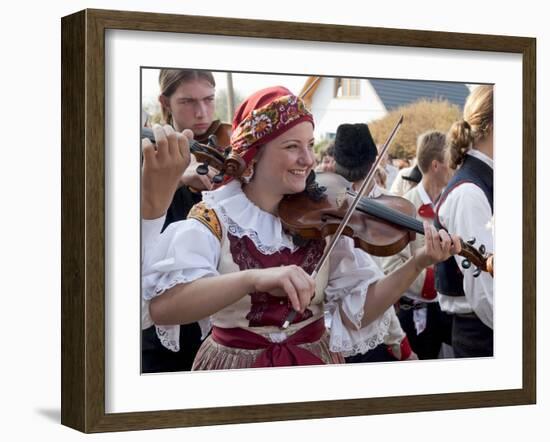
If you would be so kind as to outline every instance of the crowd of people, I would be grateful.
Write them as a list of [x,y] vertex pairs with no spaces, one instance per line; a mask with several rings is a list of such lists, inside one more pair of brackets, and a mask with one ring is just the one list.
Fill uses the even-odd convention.
[[[215,79],[208,71],[162,69],[159,78],[162,124],[152,125],[154,139],[142,139],[142,369],[143,373],[427,359],[446,357],[480,357],[493,355],[493,275],[468,267],[460,253],[464,239],[475,237],[490,255],[493,251],[492,215],[493,91],[491,86],[479,86],[468,96],[462,120],[455,122],[447,134],[432,130],[419,135],[414,163],[400,169],[384,158],[363,197],[375,202],[383,195],[407,199],[424,230],[391,256],[374,256],[349,236],[338,237],[327,259],[322,261],[333,235],[301,238],[287,228],[278,210],[286,196],[308,192],[315,174],[336,174],[348,181],[350,190],[358,190],[374,165],[380,147],[375,144],[366,123],[340,124],[333,142],[319,159],[314,152],[314,118],[300,97],[279,85],[254,92],[237,107],[231,125],[215,120]],[[245,167],[238,176],[225,176],[221,183],[212,183],[216,170],[197,172],[197,163],[189,148],[191,139],[206,144],[214,136],[221,155],[230,151]]]

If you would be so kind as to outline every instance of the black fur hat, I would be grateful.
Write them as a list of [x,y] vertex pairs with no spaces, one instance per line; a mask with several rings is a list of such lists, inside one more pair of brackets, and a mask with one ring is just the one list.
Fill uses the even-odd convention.
[[419,165],[415,165],[411,171],[409,172],[408,176],[403,175],[402,179],[418,183],[422,180],[422,174],[418,166]]
[[365,178],[376,158],[377,154],[377,149],[368,127],[367,124],[361,123],[355,124],[342,124],[338,126],[334,145],[335,171],[350,181],[356,181]]

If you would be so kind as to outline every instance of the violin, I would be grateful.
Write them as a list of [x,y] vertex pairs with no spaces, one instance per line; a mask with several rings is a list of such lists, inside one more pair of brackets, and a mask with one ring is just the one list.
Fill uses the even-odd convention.
[[209,144],[212,134],[215,138],[215,145],[222,146],[221,150],[224,151],[230,145],[231,129],[231,124],[221,122],[220,120],[215,120],[204,134],[200,135],[195,135],[194,139],[201,144]]
[[[206,175],[209,171],[209,165],[219,172],[212,179],[213,183],[218,184],[223,181],[225,175],[237,178],[241,176],[246,166],[245,162],[240,156],[233,153],[230,146],[224,148],[220,148],[217,143],[217,136],[211,133],[208,137],[208,144],[203,144],[195,140],[190,140],[189,143],[190,152],[195,156],[200,163],[196,170],[199,175]],[[152,129],[145,127],[141,127],[141,138],[148,138],[154,145],[155,139]]]
[[[313,171],[308,178],[305,191],[298,194],[286,195],[279,205],[279,214],[283,227],[292,235],[305,239],[319,239],[334,234],[352,202],[357,195],[349,181],[337,174],[325,172],[316,175]],[[416,233],[425,234],[422,222],[414,218],[415,208],[411,202],[399,196],[384,195],[377,198],[362,197],[342,234],[353,238],[355,246],[374,256],[391,256],[401,251],[408,243],[416,238]],[[487,254],[483,244],[477,249],[473,246],[475,239],[466,241],[460,240],[462,249],[459,254],[465,258],[460,265],[467,270],[473,263],[477,268],[473,275],[477,277],[483,270],[493,275],[492,255]]]

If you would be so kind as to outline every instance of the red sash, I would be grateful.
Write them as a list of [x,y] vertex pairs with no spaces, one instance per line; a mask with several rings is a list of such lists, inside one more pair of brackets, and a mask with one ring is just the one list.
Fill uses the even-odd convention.
[[317,342],[323,335],[325,331],[324,318],[320,319],[302,328],[282,342],[278,343],[272,342],[260,335],[241,328],[227,328],[213,327],[212,336],[215,342],[228,347],[253,350],[264,349],[257,357],[252,367],[277,367],[288,366],[321,365],[326,363],[309,351],[297,346],[300,344]]

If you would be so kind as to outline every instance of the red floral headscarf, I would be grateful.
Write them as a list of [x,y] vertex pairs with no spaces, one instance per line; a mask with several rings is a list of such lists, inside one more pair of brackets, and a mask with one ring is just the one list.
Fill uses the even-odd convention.
[[258,147],[270,141],[299,123],[308,121],[314,124],[312,115],[306,108],[302,99],[294,95],[287,89],[281,86],[275,86],[258,91],[241,103],[236,112],[233,120],[231,142],[233,152],[241,156],[247,164],[255,157]]

